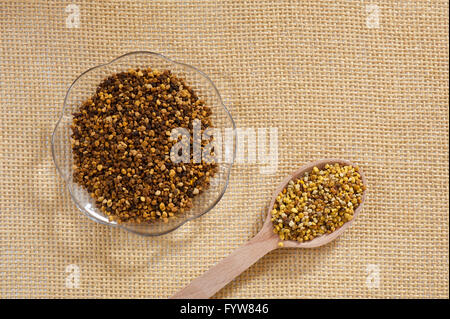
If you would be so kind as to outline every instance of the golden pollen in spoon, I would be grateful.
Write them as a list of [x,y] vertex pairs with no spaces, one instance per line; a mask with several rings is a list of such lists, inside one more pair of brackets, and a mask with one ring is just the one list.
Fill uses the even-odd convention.
[[309,241],[319,236],[331,233],[353,219],[354,213],[357,208],[362,202],[362,197],[365,190],[365,186],[357,166],[336,163],[334,164],[327,164],[321,169],[314,167],[309,171],[290,181],[277,197],[271,212],[271,218],[274,233],[278,234],[280,240],[292,240],[300,242]]

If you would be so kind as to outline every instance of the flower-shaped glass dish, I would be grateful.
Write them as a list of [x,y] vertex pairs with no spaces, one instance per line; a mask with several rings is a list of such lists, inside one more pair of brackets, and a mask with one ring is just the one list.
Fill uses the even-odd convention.
[[[165,234],[176,229],[188,221],[201,216],[211,210],[221,199],[227,187],[231,169],[234,159],[236,148],[235,124],[229,112],[223,103],[220,94],[211,80],[201,71],[191,66],[171,60],[161,54],[145,51],[128,53],[115,59],[111,62],[94,67],[81,74],[71,85],[65,97],[62,113],[52,135],[52,153],[55,164],[62,177],[65,181],[73,201],[82,212],[91,219],[102,224],[121,227],[134,233],[147,236],[155,236]],[[176,75],[182,77],[205,102],[212,109],[212,122],[217,132],[221,132],[219,136],[213,136],[216,140],[231,130],[232,142],[229,137],[223,146],[224,152],[219,151],[217,155],[224,154],[222,160],[218,155],[218,171],[213,178],[208,189],[193,199],[193,208],[174,218],[170,218],[168,222],[156,221],[152,223],[144,223],[138,224],[126,223],[118,224],[109,220],[96,206],[94,201],[85,189],[73,181],[73,161],[71,145],[71,133],[72,115],[80,106],[83,102],[94,94],[97,87],[101,81],[112,74],[134,68],[149,68],[161,70],[170,70]]]

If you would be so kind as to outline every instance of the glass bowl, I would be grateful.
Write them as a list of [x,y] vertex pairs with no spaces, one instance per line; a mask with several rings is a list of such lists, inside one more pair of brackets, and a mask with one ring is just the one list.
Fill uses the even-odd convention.
[[[66,94],[61,115],[53,132],[51,140],[53,160],[60,174],[65,181],[70,194],[76,206],[89,218],[99,223],[125,229],[131,232],[146,236],[152,236],[163,235],[176,229],[185,223],[201,216],[209,211],[219,202],[226,190],[232,165],[235,157],[236,147],[235,124],[229,112],[225,106],[217,89],[212,81],[202,72],[194,67],[174,61],[160,54],[146,51],[129,52],[107,63],[91,68],[80,75],[72,84]],[[73,181],[73,161],[71,143],[71,131],[72,115],[86,99],[93,95],[99,83],[104,79],[112,74],[134,68],[149,68],[161,70],[169,69],[176,75],[184,78],[186,82],[206,103],[212,109],[212,123],[219,134],[213,138],[217,139],[225,135],[229,136],[224,144],[225,152],[219,154],[225,154],[225,160],[218,160],[218,170],[211,182],[210,188],[194,198],[192,208],[175,218],[169,218],[169,222],[156,221],[151,223],[143,223],[139,224],[125,223],[118,224],[110,220],[101,210],[97,208],[93,199],[82,187]]]

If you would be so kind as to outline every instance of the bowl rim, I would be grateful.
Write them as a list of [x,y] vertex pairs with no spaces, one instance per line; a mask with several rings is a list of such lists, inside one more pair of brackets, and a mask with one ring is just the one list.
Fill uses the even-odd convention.
[[[236,126],[233,117],[223,101],[219,91],[213,81],[202,71],[191,65],[181,62],[176,61],[159,53],[143,50],[138,51],[131,51],[117,57],[108,62],[94,66],[81,73],[72,83],[69,87],[65,95],[62,109],[51,136],[51,148],[52,158],[58,172],[64,181],[71,197],[76,206],[85,216],[94,221],[101,224],[113,227],[117,227],[138,235],[146,237],[154,237],[164,235],[176,230],[188,222],[200,217],[212,210],[223,197],[228,187],[231,171],[236,157],[237,145],[237,141]],[[225,186],[217,198],[200,214],[187,218],[182,222],[173,228],[157,233],[146,233],[137,231],[122,224],[114,223],[109,223],[99,219],[87,212],[85,208],[81,206],[73,192],[70,182],[66,178],[58,164],[56,159],[57,157],[55,149],[55,135],[65,113],[67,106],[67,101],[72,89],[79,79],[88,73],[96,69],[111,65],[121,59],[128,56],[137,54],[152,55],[167,61],[167,62],[179,65],[192,70],[198,73],[206,79],[214,90],[219,100],[220,104],[224,109],[232,125],[233,144],[231,161],[228,163],[229,167],[226,176]]]

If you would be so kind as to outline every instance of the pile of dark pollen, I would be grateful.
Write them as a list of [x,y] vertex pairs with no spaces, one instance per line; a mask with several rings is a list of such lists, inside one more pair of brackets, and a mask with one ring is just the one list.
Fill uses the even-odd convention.
[[174,163],[170,158],[171,147],[178,142],[171,139],[171,129],[183,127],[190,132],[192,146],[193,124],[194,119],[201,121],[202,132],[211,126],[211,110],[184,81],[167,70],[163,71],[150,69],[133,69],[112,75],[101,82],[93,96],[83,103],[78,111],[73,114],[72,135],[72,146],[74,163],[73,170],[74,181],[86,189],[95,200],[97,206],[113,221],[120,223],[128,222],[139,223],[160,220],[167,223],[169,218],[179,215],[192,207],[192,199],[209,187],[210,180],[218,169],[215,161],[194,163],[192,151],[189,162]]

